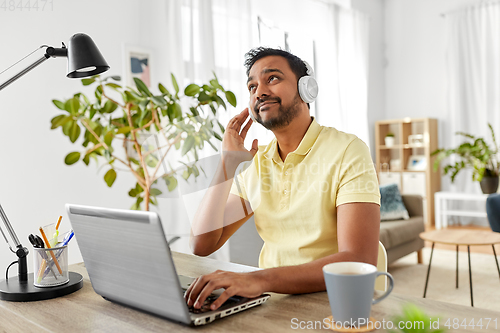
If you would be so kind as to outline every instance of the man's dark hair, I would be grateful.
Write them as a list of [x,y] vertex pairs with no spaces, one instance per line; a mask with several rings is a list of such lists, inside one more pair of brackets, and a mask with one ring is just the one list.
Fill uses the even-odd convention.
[[287,60],[290,67],[292,71],[296,76],[297,80],[302,77],[307,75],[307,68],[303,61],[298,57],[286,51],[280,49],[276,49],[263,47],[260,47],[249,50],[245,55],[245,63],[247,78],[251,68],[255,62],[262,58],[269,56],[279,56],[283,57]]

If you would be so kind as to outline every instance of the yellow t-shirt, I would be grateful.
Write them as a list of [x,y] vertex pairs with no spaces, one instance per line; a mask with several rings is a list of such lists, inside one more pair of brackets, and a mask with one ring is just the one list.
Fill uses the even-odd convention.
[[264,241],[259,260],[259,267],[267,268],[303,264],[338,252],[337,235],[336,206],[353,202],[368,202],[380,204],[380,194],[374,166],[367,145],[354,135],[345,133],[329,127],[320,126],[314,119],[300,144],[294,152],[288,154],[284,162],[279,155],[276,138],[268,146],[260,146],[258,152],[233,181],[231,192],[249,201],[253,211],[257,230]]

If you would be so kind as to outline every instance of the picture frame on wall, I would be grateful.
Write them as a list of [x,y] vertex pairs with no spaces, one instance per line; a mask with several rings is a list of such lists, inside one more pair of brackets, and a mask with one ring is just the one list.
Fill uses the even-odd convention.
[[151,79],[152,61],[152,50],[138,46],[123,44],[123,49],[122,53],[123,57],[123,85],[131,87],[135,87],[134,78],[140,78],[149,89],[152,83]]

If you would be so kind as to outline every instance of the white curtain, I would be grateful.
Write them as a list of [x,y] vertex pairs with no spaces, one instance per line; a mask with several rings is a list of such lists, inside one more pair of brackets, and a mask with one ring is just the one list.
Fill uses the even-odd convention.
[[[483,137],[488,143],[492,144],[488,123],[493,126],[498,140],[500,133],[500,2],[490,2],[470,7],[454,12],[445,15],[447,34],[447,51],[446,55],[447,69],[447,116],[442,128],[442,146],[449,148],[456,147],[464,141],[464,137],[455,135],[455,132],[460,131]],[[467,170],[460,173],[452,184],[449,176],[442,177],[442,189],[459,192],[474,193],[481,193],[479,184],[472,181],[472,170]],[[489,225],[485,219],[455,218],[455,221],[465,224],[473,223],[483,225]],[[470,209],[485,210],[476,203],[470,202],[460,209]]]
[[[167,0],[165,20],[169,26],[165,37],[169,44],[178,46],[169,51],[168,61],[170,70],[176,77],[180,86],[184,87],[190,83],[206,83],[213,78],[213,71],[217,76],[219,81],[224,88],[235,93],[238,104],[235,109],[227,103],[228,110],[219,112],[218,116],[220,123],[225,124],[236,114],[246,107],[248,96],[246,88],[246,75],[243,67],[244,55],[252,46],[252,23],[250,17],[250,4],[248,0]],[[209,157],[213,152],[207,152],[199,154],[201,164],[206,165],[207,179],[199,179],[195,182],[191,179],[188,185],[179,181],[180,198],[174,198],[162,199],[161,206],[163,213],[169,215],[169,219],[175,222],[170,225],[168,233],[172,235],[189,233],[189,222],[195,211],[212,177],[211,172],[215,171],[213,163],[214,159]],[[230,261],[228,242],[212,256],[216,259]],[[187,242],[187,236],[172,245],[175,251],[190,252]],[[220,142],[212,140],[219,149]]]
[[[456,131],[461,131],[485,138],[488,143],[492,143],[488,123],[491,123],[498,138],[500,134],[500,2],[481,4],[450,13],[445,16],[447,32],[447,80],[448,84],[447,95],[448,116],[443,127],[443,146],[447,148],[455,147],[464,141],[463,137],[455,135]],[[448,177],[443,177],[443,189],[480,193],[480,186],[475,182],[471,182],[471,172],[466,172],[460,175],[452,186]]]
[[337,66],[340,108],[336,124],[336,128],[356,135],[362,140],[370,147],[369,137],[367,108],[368,96],[368,66],[369,46],[368,42],[369,30],[369,19],[367,15],[356,11],[344,9],[337,6],[332,6],[333,14],[338,18],[337,23],[338,35],[337,46]]

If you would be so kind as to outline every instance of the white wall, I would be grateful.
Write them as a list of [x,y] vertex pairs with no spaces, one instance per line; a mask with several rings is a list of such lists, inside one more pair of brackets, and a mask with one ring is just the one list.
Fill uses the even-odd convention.
[[[103,169],[98,172],[94,162],[87,168],[82,162],[72,166],[64,165],[65,154],[83,147],[71,144],[68,138],[62,135],[61,130],[50,131],[50,119],[59,113],[50,100],[71,97],[73,93],[83,90],[80,81],[66,78],[66,59],[50,59],[0,93],[0,202],[25,247],[32,247],[26,237],[31,233],[38,233],[38,227],[56,222],[59,215],[64,215],[61,231],[69,231],[70,225],[63,206],[67,203],[75,203],[128,209],[133,204],[127,193],[131,183],[129,174],[119,173],[116,183],[110,190],[102,178],[107,169]],[[83,32],[91,36],[112,68],[106,74],[121,74],[122,63],[121,43],[141,44],[138,14],[140,7],[140,0],[111,0],[61,1],[53,0],[53,11],[47,6],[45,11],[0,10],[0,70],[4,69],[42,44],[60,47],[62,41],[67,42],[74,33]],[[0,274],[17,257],[8,250],[0,239]],[[75,242],[70,247],[70,262],[82,261]],[[1,83],[23,67],[22,63],[0,77]],[[44,52],[40,51],[28,59],[32,61],[42,56]],[[17,267],[13,266],[11,273],[17,273]],[[32,259],[30,253],[29,264],[30,272]]]
[[421,117],[428,117],[437,118],[439,123],[439,132],[443,134],[443,129],[447,126],[446,101],[446,81],[445,48],[446,39],[445,20],[441,14],[480,2],[480,0],[385,0],[385,40],[387,47],[386,55],[388,62],[386,70],[386,118]]

